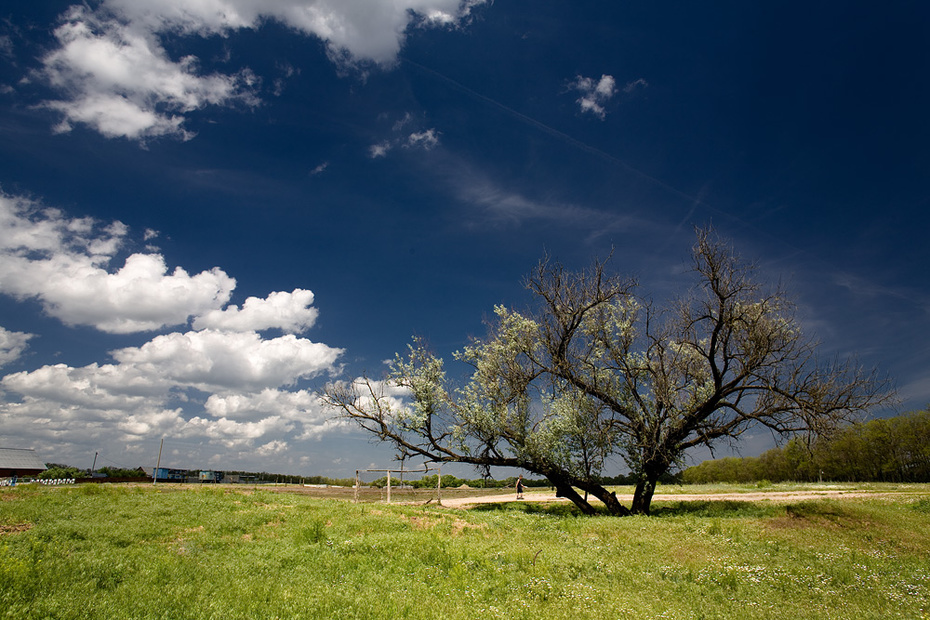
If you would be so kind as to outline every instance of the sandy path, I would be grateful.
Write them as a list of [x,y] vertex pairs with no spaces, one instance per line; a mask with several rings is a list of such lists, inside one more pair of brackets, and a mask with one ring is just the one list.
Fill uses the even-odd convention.
[[[850,497],[882,497],[902,494],[900,493],[834,490],[818,490],[814,491],[724,493],[708,494],[655,494],[652,501],[767,501],[790,502],[814,499]],[[521,501],[542,502],[567,502],[566,498],[557,498],[553,492],[526,492],[524,500],[517,500],[514,494],[481,496],[460,498],[443,498],[442,505],[446,507],[465,508],[480,504]],[[632,495],[617,495],[618,499],[623,503],[629,504],[632,500]]]

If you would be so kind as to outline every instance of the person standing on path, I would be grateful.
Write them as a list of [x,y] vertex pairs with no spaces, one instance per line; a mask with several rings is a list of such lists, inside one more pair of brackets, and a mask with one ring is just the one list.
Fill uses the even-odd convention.
[[523,493],[524,489],[523,478],[521,474],[517,479],[516,486],[516,495],[517,499],[523,499]]

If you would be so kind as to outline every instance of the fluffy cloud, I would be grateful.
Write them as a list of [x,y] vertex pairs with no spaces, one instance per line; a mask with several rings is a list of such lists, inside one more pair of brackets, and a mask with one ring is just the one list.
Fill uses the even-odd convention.
[[[77,367],[61,363],[6,375],[0,379],[0,432],[15,428],[17,444],[53,446],[62,461],[102,445],[117,446],[129,456],[144,442],[160,436],[222,451],[224,458],[253,458],[256,453],[280,455],[296,442],[310,440],[339,427],[313,393],[291,386],[323,374],[336,374],[343,350],[294,335],[311,327],[318,316],[312,291],[301,289],[247,298],[241,306],[225,306],[236,282],[219,269],[190,276],[181,267],[168,274],[164,258],[156,254],[131,254],[116,271],[106,269],[130,241],[128,227],[118,222],[107,224],[88,218],[72,218],[24,199],[0,195],[0,291],[20,299],[38,299],[49,314],[70,325],[91,325],[103,331],[127,333],[194,321],[195,330],[157,335],[139,345],[110,351],[110,360]],[[0,328],[0,365],[20,357],[31,335]],[[286,334],[268,339],[257,332],[269,329],[280,329]],[[146,241],[157,233],[144,231]],[[203,459],[195,449],[189,453]]]
[[158,37],[171,33],[203,36],[226,35],[235,30],[259,28],[265,20],[275,20],[307,36],[313,36],[325,41],[330,59],[344,68],[366,61],[388,66],[395,61],[409,27],[454,26],[470,15],[472,9],[487,0],[396,0],[388,3],[366,0],[211,0],[203,3],[186,0],[104,0],[92,10],[86,5],[74,5],[61,16],[62,23],[54,32],[60,46],[42,59],[43,68],[39,73],[46,82],[67,96],[43,104],[64,115],[57,131],[70,131],[75,124],[84,124],[106,136],[142,140],[160,136],[193,137],[183,126],[186,113],[212,105],[227,105],[237,102],[256,106],[257,79],[247,68],[233,75],[200,75],[196,57],[190,55],[172,61]]
[[247,298],[241,309],[234,305],[229,306],[223,310],[213,310],[195,319],[192,326],[196,329],[213,329],[231,331],[258,331],[275,328],[280,329],[288,333],[300,333],[311,327],[318,316],[318,311],[311,306],[315,297],[310,290],[296,289],[292,292],[274,292],[264,299],[253,297]]
[[591,113],[603,120],[606,115],[604,105],[613,97],[617,90],[615,79],[609,75],[602,75],[599,80],[578,76],[575,81],[571,83],[570,87],[582,94],[576,101],[579,105],[582,113]]
[[64,23],[54,31],[60,47],[44,57],[42,76],[56,89],[69,93],[69,99],[46,102],[46,106],[62,113],[64,118],[56,130],[69,131],[76,122],[86,124],[107,137],[141,139],[166,135],[174,135],[185,139],[192,136],[182,128],[183,114],[210,105],[219,105],[238,100],[253,104],[258,103],[250,91],[255,79],[247,71],[236,75],[197,75],[196,57],[187,56],[176,62],[171,60],[151,33],[115,19],[103,17],[83,6],[74,6],[64,15]]
[[[271,416],[255,422],[236,422],[224,418],[219,420],[210,420],[198,417],[191,419],[181,430],[180,436],[205,436],[227,447],[242,447],[253,444],[255,440],[270,436],[279,436],[293,430],[293,425],[277,416]],[[287,443],[280,440],[273,440],[267,443],[274,443],[286,448]]]
[[130,333],[186,323],[191,316],[205,314],[224,305],[235,287],[235,280],[217,268],[191,276],[179,266],[169,273],[163,257],[157,254],[131,254],[119,269],[111,273],[106,268],[124,243],[128,228],[118,222],[103,226],[88,218],[69,218],[54,209],[39,210],[34,204],[21,199],[0,195],[0,292],[21,299],[38,299],[46,313],[69,325],[89,325],[110,333]]
[[27,347],[28,340],[34,335],[21,332],[12,332],[0,326],[0,366],[3,366],[16,360],[20,357]]
[[[300,379],[334,371],[334,364],[343,351],[289,335],[265,341],[258,334],[204,331],[160,336],[139,347],[113,351],[116,364],[92,364],[77,368],[62,364],[44,366],[33,371],[10,374],[0,380],[0,388],[8,394],[19,394],[19,399],[0,403],[0,427],[24,429],[34,439],[59,445],[86,442],[135,443],[158,435],[184,439],[207,440],[228,448],[252,446],[256,440],[288,446],[282,436],[298,441],[316,437],[341,425],[331,420],[316,396],[304,390],[290,391],[279,389]],[[184,417],[184,405],[190,406],[190,389],[210,393],[203,408],[207,416]]]
[[300,426],[302,430],[297,439],[301,440],[317,437],[333,429],[347,426],[344,421],[333,418],[331,412],[317,395],[306,390],[286,391],[275,389],[265,389],[260,392],[248,394],[211,395],[204,406],[205,411],[216,419],[249,422],[273,417]]
[[88,406],[62,403],[44,398],[24,396],[20,402],[9,402],[0,404],[0,420],[6,429],[16,429],[17,443],[21,445],[55,446],[55,452],[48,457],[66,461],[70,458],[85,454],[88,448],[105,445],[123,446],[158,436],[175,436],[188,425],[179,408],[172,409],[161,406],[157,401],[140,403],[128,412],[122,408],[107,408],[102,405]]
[[99,365],[95,363],[84,367],[76,368],[63,364],[47,365],[30,372],[20,372],[4,376],[0,384],[5,391],[15,392],[34,400],[54,402],[65,410],[80,409],[90,412],[101,411],[116,411],[125,412],[157,406],[166,400],[171,385],[163,376],[141,373],[140,369],[130,366],[109,364]]
[[147,376],[161,378],[177,386],[192,387],[205,391],[221,391],[227,389],[258,389],[294,384],[298,379],[309,378],[332,369],[342,350],[290,335],[272,339],[263,339],[255,332],[234,333],[207,330],[198,332],[176,333],[159,336],[139,347],[121,349],[113,352],[113,356],[123,367],[134,369]]
[[393,62],[404,40],[407,27],[453,26],[469,16],[474,7],[483,4],[487,0],[394,0],[390,2],[373,2],[369,0],[241,0],[212,0],[208,2],[191,2],[187,0],[105,0],[102,6],[122,19],[152,32],[179,31],[186,34],[224,34],[232,30],[260,27],[263,20],[275,20],[303,34],[317,37],[325,41],[334,60],[368,60],[384,64]]
[[54,445],[59,452],[66,453],[71,446],[96,446],[113,444],[124,445],[155,436],[173,436],[186,425],[181,409],[171,396],[171,385],[162,378],[143,375],[137,369],[113,364],[92,364],[78,369],[62,364],[40,367],[32,372],[13,373],[0,380],[0,388],[5,394],[4,402],[0,402],[0,427],[17,430],[18,442],[24,445]]

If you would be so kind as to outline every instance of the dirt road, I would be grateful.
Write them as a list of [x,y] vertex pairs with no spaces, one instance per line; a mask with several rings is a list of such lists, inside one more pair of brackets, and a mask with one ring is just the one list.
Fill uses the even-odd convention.
[[[900,495],[899,493],[837,490],[814,490],[816,491],[763,492],[696,494],[677,493],[673,494],[656,494],[652,501],[739,501],[754,502],[758,501],[791,502],[813,499],[833,498],[880,497]],[[553,492],[526,492],[524,500],[517,500],[515,494],[454,498],[443,498],[442,505],[446,507],[465,508],[481,504],[521,501],[536,502],[567,502],[566,498],[557,498]],[[618,499],[623,503],[628,504],[632,501],[632,495],[618,495]]]

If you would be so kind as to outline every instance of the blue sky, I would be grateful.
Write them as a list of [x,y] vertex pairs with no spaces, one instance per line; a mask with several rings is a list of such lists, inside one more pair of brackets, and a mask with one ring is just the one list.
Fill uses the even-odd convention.
[[[821,340],[824,357],[853,355],[895,379],[905,412],[930,403],[930,214],[929,48],[930,10],[921,2],[668,3],[445,0],[212,0],[98,0],[82,4],[29,1],[0,9],[0,445],[36,448],[47,461],[120,466],[152,465],[163,437],[168,465],[344,476],[361,467],[388,465],[393,453],[328,416],[313,393],[324,381],[384,373],[384,363],[418,334],[445,358],[483,331],[495,303],[522,307],[531,302],[520,281],[546,252],[573,268],[613,252],[613,265],[660,302],[684,291],[693,227],[713,224],[769,281],[786,283],[807,332]],[[739,449],[750,455],[772,444],[767,433],[747,436]]]

